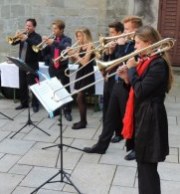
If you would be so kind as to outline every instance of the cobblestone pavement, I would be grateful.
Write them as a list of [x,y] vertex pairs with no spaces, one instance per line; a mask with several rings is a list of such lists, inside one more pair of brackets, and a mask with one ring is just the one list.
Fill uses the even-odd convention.
[[[44,150],[43,147],[55,145],[59,143],[59,133],[58,118],[49,119],[47,113],[42,107],[38,113],[31,113],[31,120],[39,127],[51,135],[50,137],[38,129],[30,125],[25,128],[12,139],[10,137],[27,122],[27,109],[22,111],[14,111],[17,104],[12,100],[4,99],[0,99],[0,112],[14,118],[12,122],[0,113],[0,194],[29,194],[39,186],[60,171],[60,160],[57,161],[59,150],[57,146]],[[87,154],[77,150],[64,146],[63,158],[64,170],[71,174],[71,180],[83,194],[137,194],[137,182],[136,161],[125,161],[124,157],[126,153],[124,147],[124,141],[121,142],[114,144],[111,143],[107,153],[103,155],[93,154]],[[168,115],[169,129],[170,154],[164,163],[160,163],[159,167],[159,171],[161,179],[162,194],[180,194],[180,152],[179,154],[180,145],[180,76],[176,73],[174,86],[171,92],[167,95],[166,102],[166,106]],[[79,148],[93,145],[96,141],[102,129],[101,121],[102,113],[94,111],[92,106],[88,111],[88,125],[86,129],[76,131],[71,129],[72,123],[78,120],[79,117],[76,105],[73,109],[73,122],[68,122],[63,118],[63,144],[70,145]],[[58,174],[53,180],[58,182],[47,184],[36,193],[40,194],[68,194],[77,193],[71,185],[60,182],[61,178]]]

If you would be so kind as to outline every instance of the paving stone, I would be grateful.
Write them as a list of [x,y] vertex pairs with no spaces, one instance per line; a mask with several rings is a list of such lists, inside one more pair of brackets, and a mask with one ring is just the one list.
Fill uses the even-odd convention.
[[175,194],[179,194],[180,190],[180,182],[178,181],[179,182],[173,181],[169,181],[161,180],[161,186],[162,194],[171,194],[169,193]]
[[[58,154],[58,152],[57,151],[47,150],[30,150],[27,154],[23,156],[21,160],[19,160],[19,164],[31,165],[38,166],[55,167],[56,162]],[[73,169],[76,165],[81,156],[81,154],[80,153],[76,153],[64,152],[63,155],[64,159],[63,164],[64,162],[64,168],[67,169]],[[58,167],[59,165],[59,160],[58,162]]]
[[164,163],[160,163],[159,166],[159,173],[162,180],[170,181],[179,182],[180,182],[180,165],[178,164],[172,163],[162,162]]
[[[136,167],[119,166],[118,166],[117,171],[116,171],[114,179],[112,184],[114,185],[118,185],[124,187],[133,187],[135,182],[136,171]],[[128,175],[128,176],[125,175],[129,174]]]
[[[32,169],[32,170],[21,183],[20,186],[29,187],[33,187],[35,189],[48,180],[58,173],[59,171],[58,169],[50,168],[36,167]],[[58,183],[53,183],[45,184],[45,186],[43,188],[55,190],[59,190],[58,191],[62,190],[64,183],[56,182]],[[60,176],[56,176],[52,181],[58,181],[60,180]]]
[[20,155],[23,155],[24,154],[33,146],[34,142],[32,141],[17,140],[11,139],[7,139],[3,140],[0,144],[0,152],[5,153]]
[[14,167],[10,169],[12,170],[9,171],[9,173],[23,175],[27,175],[33,167],[31,166],[25,165],[17,164],[13,166]]
[[12,192],[15,188],[22,180],[25,177],[21,175],[8,174],[6,173],[0,173],[0,193],[3,194],[11,194]]
[[0,141],[7,137],[11,132],[1,131],[0,134]]
[[132,161],[128,161],[124,159],[124,157],[127,153],[126,152],[122,150],[118,150],[118,152],[116,153],[110,153],[107,149],[107,153],[103,155],[102,156],[100,160],[100,163],[105,164],[119,165],[135,167],[137,166],[136,162],[134,160]]
[[9,171],[10,168],[15,165],[15,163],[19,160],[21,156],[7,154],[2,158],[1,157],[0,164],[0,172],[5,172]]
[[136,188],[123,187],[117,186],[112,186],[110,190],[109,194],[138,194],[138,189]]
[[[114,175],[115,170],[115,166],[113,165],[103,165],[97,164],[83,163],[79,163],[76,168],[73,172],[71,178],[71,179],[77,187],[82,193],[87,193],[98,194],[102,193],[104,194],[108,193],[110,186],[112,180]],[[73,188],[67,185],[66,184],[64,191],[74,191]],[[109,177],[108,179],[105,177]]]

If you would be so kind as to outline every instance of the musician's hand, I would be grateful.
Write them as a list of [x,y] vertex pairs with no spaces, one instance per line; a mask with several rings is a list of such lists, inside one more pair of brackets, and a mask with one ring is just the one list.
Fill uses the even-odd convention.
[[129,84],[128,71],[128,67],[127,69],[126,65],[122,65],[124,66],[119,67],[117,71],[117,75],[122,79],[123,79],[126,84]]
[[125,45],[126,41],[126,39],[124,38],[118,38],[120,39],[116,39],[118,40],[116,41],[118,45]]
[[19,37],[21,41],[25,41],[28,37],[26,34],[22,34],[20,35],[19,36]]
[[48,45],[52,45],[54,41],[54,39],[52,39],[48,38],[46,41],[47,46]]
[[138,63],[135,59],[134,57],[132,58],[130,58],[126,63],[127,67],[129,68],[136,67]]

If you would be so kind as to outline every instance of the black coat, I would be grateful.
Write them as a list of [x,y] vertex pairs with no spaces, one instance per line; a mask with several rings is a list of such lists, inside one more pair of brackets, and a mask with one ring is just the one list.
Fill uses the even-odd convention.
[[168,66],[164,59],[160,57],[153,60],[147,69],[143,74],[143,75],[139,77],[136,72],[135,68],[130,69],[128,73],[129,74],[130,82],[134,90],[135,94],[135,144],[136,158],[138,162],[155,162],[164,161],[169,152],[168,137],[168,125],[166,112],[164,104],[165,94],[167,90],[168,72]]

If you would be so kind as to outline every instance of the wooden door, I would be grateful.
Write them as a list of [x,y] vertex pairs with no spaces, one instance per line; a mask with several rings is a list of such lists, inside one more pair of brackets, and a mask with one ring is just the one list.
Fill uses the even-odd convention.
[[161,33],[162,37],[172,37],[176,39],[176,42],[174,48],[171,50],[170,55],[173,65],[174,66],[179,66],[180,68],[180,0],[160,0],[159,9],[158,28],[159,32]]

